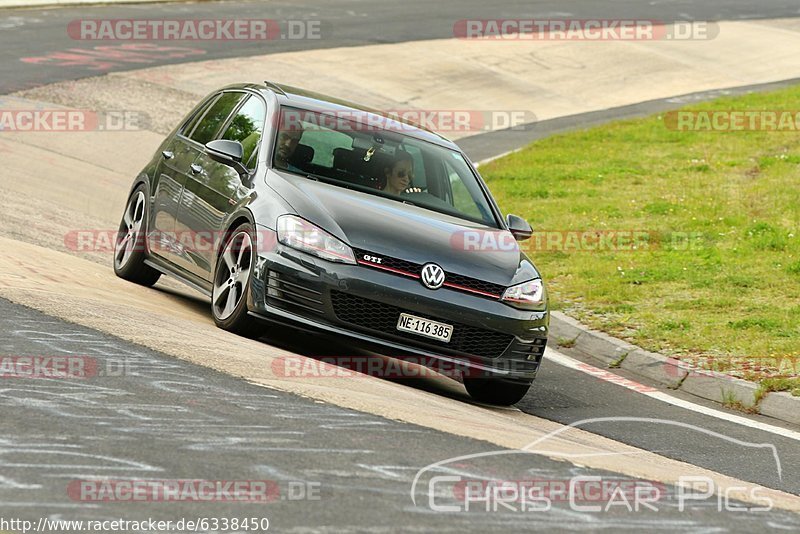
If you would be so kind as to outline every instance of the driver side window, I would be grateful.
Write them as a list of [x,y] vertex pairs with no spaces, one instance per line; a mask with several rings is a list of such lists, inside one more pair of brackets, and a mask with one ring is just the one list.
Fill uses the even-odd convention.
[[235,114],[224,133],[221,139],[237,141],[243,145],[243,154],[242,163],[250,169],[254,169],[257,159],[258,149],[263,132],[266,116],[266,106],[263,100],[255,95],[251,95]]
[[236,107],[244,98],[247,94],[236,92],[226,92],[211,106],[189,137],[202,145],[204,145],[213,140],[227,118]]
[[197,125],[197,124],[204,116],[208,110],[214,103],[220,95],[217,94],[210,98],[205,102],[203,104],[181,128],[180,133],[185,136],[189,137]]

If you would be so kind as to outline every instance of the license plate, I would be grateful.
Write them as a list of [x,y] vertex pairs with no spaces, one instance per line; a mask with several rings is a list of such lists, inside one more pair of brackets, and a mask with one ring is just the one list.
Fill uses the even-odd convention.
[[401,313],[397,325],[397,330],[435,339],[446,342],[450,341],[453,331],[453,326],[422,318],[409,314]]

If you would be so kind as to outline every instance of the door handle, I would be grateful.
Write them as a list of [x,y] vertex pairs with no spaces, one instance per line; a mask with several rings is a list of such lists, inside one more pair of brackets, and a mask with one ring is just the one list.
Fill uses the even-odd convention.
[[163,151],[162,152],[162,157],[163,155],[164,159],[169,160],[173,158],[174,157],[174,153],[170,151],[165,151],[167,150]]
[[195,164],[191,164],[190,167],[191,173],[194,175],[200,174],[203,170],[202,166]]

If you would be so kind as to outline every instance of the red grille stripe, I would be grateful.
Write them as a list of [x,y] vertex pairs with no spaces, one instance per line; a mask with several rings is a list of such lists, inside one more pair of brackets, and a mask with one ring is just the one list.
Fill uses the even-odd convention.
[[402,270],[374,263],[361,260],[356,260],[359,264],[391,272],[412,278],[419,279],[420,277],[419,275]]

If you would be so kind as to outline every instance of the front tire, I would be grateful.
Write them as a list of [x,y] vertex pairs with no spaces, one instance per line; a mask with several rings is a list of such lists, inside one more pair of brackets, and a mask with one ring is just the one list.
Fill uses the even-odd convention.
[[517,403],[522,400],[530,389],[531,383],[512,382],[494,378],[472,378],[464,377],[464,386],[472,398],[480,402],[501,406],[510,406]]
[[146,236],[147,198],[144,185],[141,185],[134,190],[127,203],[115,242],[114,253],[114,271],[117,276],[126,280],[148,287],[153,285],[161,276],[160,272],[145,264],[146,255],[145,246]]
[[248,337],[256,337],[261,331],[258,321],[248,315],[247,298],[256,258],[254,232],[252,225],[243,223],[228,234],[227,239],[218,258],[214,273],[212,295],[212,315],[216,325],[225,330]]

